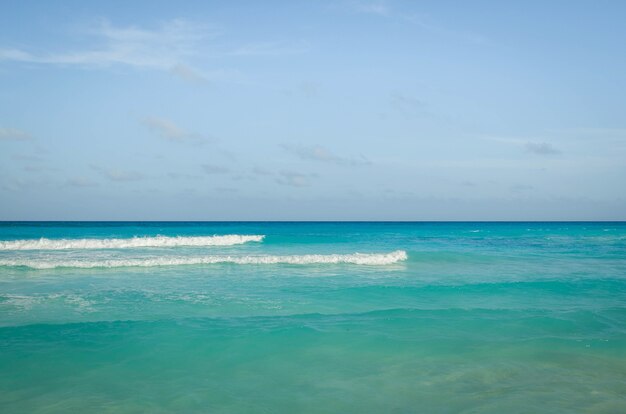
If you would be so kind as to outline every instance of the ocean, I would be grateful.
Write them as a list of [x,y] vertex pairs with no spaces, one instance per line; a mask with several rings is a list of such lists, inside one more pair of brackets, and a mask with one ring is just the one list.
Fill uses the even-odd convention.
[[626,222],[417,222],[413,223],[291,222],[0,222],[0,413],[626,413]]

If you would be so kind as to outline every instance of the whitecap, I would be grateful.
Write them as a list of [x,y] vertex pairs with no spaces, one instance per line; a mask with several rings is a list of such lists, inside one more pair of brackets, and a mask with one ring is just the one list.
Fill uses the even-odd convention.
[[388,253],[376,253],[330,254],[326,255],[318,254],[296,255],[235,256],[221,255],[198,256],[194,257],[186,256],[165,256],[149,258],[141,258],[94,260],[40,259],[36,258],[12,259],[0,259],[0,266],[25,267],[36,269],[73,268],[103,268],[136,267],[172,266],[187,265],[202,265],[226,263],[245,265],[287,264],[292,265],[329,264],[386,265],[406,260],[408,257],[405,251],[399,250]]
[[186,246],[191,247],[214,246],[225,246],[236,245],[251,242],[261,242],[265,236],[261,235],[241,235],[233,234],[231,235],[197,236],[178,236],[172,237],[166,236],[144,237],[120,238],[108,238],[98,239],[94,238],[72,239],[50,239],[46,238],[4,241],[0,241],[0,250],[54,250],[77,249],[121,249],[151,247],[177,247]]

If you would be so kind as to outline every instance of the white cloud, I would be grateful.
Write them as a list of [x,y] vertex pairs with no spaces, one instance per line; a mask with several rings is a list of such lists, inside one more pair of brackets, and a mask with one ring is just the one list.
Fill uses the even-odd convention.
[[81,40],[91,40],[92,46],[80,49],[41,52],[10,48],[0,48],[0,61],[7,61],[100,69],[118,65],[137,68],[167,71],[185,81],[193,83],[202,83],[212,79],[222,79],[238,81],[241,75],[238,71],[213,69],[209,71],[199,69],[190,63],[201,58],[211,57],[216,58],[232,56],[277,55],[300,53],[306,50],[304,46],[283,42],[255,42],[227,50],[214,44],[211,50],[207,50],[207,39],[215,39],[219,34],[205,25],[179,19],[174,19],[151,29],[135,26],[116,26],[104,19],[92,29],[81,32]]
[[0,60],[19,61],[32,61],[33,56],[23,51],[16,49],[0,49]]
[[38,54],[16,49],[0,49],[0,60],[5,60],[45,64],[72,65],[91,67],[118,65],[125,65],[134,67],[170,70],[196,54],[198,42],[209,35],[205,27],[178,19],[163,24],[152,30],[140,28],[135,26],[123,27],[117,27],[104,20],[95,28],[85,33],[95,39],[98,45],[88,49]]

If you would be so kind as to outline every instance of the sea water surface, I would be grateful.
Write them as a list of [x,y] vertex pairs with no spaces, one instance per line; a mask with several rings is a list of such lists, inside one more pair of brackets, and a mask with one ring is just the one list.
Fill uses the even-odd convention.
[[0,413],[573,413],[626,413],[626,223],[241,223],[133,222],[116,223],[0,222]]

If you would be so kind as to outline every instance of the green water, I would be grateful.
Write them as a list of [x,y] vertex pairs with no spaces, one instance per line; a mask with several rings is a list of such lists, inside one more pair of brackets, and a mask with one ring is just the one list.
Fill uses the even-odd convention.
[[[239,413],[460,413],[626,413],[626,223],[152,223],[0,223],[0,240],[128,238],[134,236],[208,236],[216,234],[265,234],[263,241],[227,246],[207,246],[46,250],[0,250],[0,413],[116,412]],[[239,257],[291,256],[299,259],[298,264],[242,264],[227,263],[157,266],[117,266],[123,260],[217,256]],[[306,262],[304,255],[384,254],[402,249],[408,259],[380,265],[374,255],[369,264]],[[87,269],[75,266],[87,261],[100,265]],[[38,269],[43,261],[57,267]],[[22,265],[6,265],[18,259]]]

